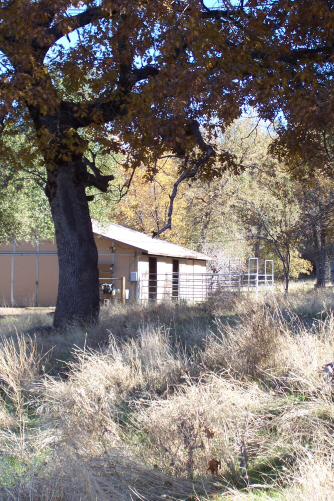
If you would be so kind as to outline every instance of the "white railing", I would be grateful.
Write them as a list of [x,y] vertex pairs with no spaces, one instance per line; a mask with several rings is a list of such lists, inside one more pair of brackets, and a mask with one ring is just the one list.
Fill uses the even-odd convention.
[[248,268],[248,272],[242,272],[241,269],[233,271],[229,266],[229,273],[180,273],[150,274],[140,279],[140,300],[155,300],[159,301],[167,299],[178,300],[187,300],[196,302],[208,300],[213,295],[219,292],[230,291],[238,294],[245,293],[265,293],[273,290],[274,284],[274,269],[272,260],[266,260],[264,266],[264,273],[259,273],[259,265],[257,257],[249,260]]

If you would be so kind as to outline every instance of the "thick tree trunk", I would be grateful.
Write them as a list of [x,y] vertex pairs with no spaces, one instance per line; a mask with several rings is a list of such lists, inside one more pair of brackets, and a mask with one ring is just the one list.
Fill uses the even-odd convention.
[[[315,259],[316,263],[316,274],[317,280],[316,287],[325,287],[326,283],[326,230],[320,226],[320,236],[319,238],[315,230],[315,247],[316,255]],[[320,246],[318,241],[318,237],[320,241]]]
[[88,205],[85,192],[86,169],[81,159],[65,166],[56,167],[48,172],[48,179],[46,191],[50,204],[55,230],[58,253],[59,271],[59,283],[58,294],[54,319],[54,326],[59,327],[74,320],[87,321],[96,320],[99,312],[99,303],[98,256],[93,234]]

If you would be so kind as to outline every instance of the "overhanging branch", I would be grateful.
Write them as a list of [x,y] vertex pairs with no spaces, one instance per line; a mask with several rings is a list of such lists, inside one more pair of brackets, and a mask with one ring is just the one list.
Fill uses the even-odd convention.
[[93,162],[84,157],[84,163],[92,170],[93,174],[88,172],[87,171],[86,184],[88,186],[93,186],[103,192],[107,192],[110,181],[114,180],[114,175],[102,175],[100,171],[95,164],[95,159],[93,156]]
[[96,7],[92,7],[74,16],[70,16],[60,21],[49,29],[48,32],[49,34],[54,36],[55,40],[57,40],[63,37],[79,28],[86,26],[96,20],[101,19],[106,17],[106,13],[101,6]]
[[[114,93],[112,99],[106,100],[99,99],[94,102],[73,102],[63,101],[60,106],[59,115],[66,119],[67,126],[76,129],[89,126],[97,122],[100,124],[109,122],[121,116],[126,115],[127,111],[128,97],[134,85],[139,82],[146,79],[151,76],[155,76],[159,74],[159,70],[155,66],[148,65],[142,68],[132,70],[127,77],[126,81],[122,82],[122,91]],[[55,120],[58,124],[58,115]]]

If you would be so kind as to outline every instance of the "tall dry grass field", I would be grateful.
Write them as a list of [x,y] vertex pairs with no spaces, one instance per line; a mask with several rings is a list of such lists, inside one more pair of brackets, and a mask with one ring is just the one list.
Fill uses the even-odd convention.
[[[52,331],[50,316],[24,316],[0,319],[0,500],[35,501],[124,500],[253,500],[262,499],[301,500],[330,500],[334,494],[334,422],[333,383],[322,368],[334,359],[334,326],[333,299],[331,291],[292,293],[288,299],[279,296],[260,298],[217,298],[204,305],[153,304],[144,306],[138,304],[116,305],[102,309],[99,324],[88,326],[73,325],[63,331]],[[211,475],[207,465],[213,458],[221,463],[218,474]],[[43,329],[34,330],[33,325],[45,325]]]

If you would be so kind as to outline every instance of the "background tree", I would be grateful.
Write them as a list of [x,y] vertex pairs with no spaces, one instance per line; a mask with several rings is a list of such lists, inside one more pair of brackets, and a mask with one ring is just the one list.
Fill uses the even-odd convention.
[[[54,229],[49,203],[44,190],[46,183],[45,170],[41,165],[36,154],[29,163],[17,158],[14,165],[19,164],[19,169],[9,166],[0,170],[0,240],[12,241],[15,236],[18,244],[22,240],[35,242],[37,238],[42,239],[54,240],[55,236]],[[101,192],[93,187],[87,189],[87,196],[90,200],[90,211],[92,218],[103,224],[110,222],[110,215],[114,210],[118,202],[126,190],[124,184],[127,178],[120,176],[118,163],[121,158],[115,158],[112,154],[101,156],[95,146],[95,151],[91,149],[90,154],[101,172],[114,172],[115,182],[112,188],[105,193]],[[12,151],[21,151],[12,144],[11,147]],[[14,138],[26,142],[25,136]]]
[[[302,216],[301,208],[296,197],[293,183],[287,174],[280,172],[278,168],[272,174],[259,170],[257,174],[257,179],[247,179],[239,193],[235,198],[234,208],[244,228],[248,240],[254,242],[259,256],[261,247],[266,256],[274,253],[281,264],[285,281],[285,293],[288,293],[290,277],[300,273],[310,272],[312,268],[311,263],[301,259],[298,250],[301,239],[300,225]],[[246,188],[246,183],[250,185]]]
[[[211,263],[213,272],[224,272],[229,257],[239,257],[244,261],[247,257],[275,258],[276,277],[285,277],[287,290],[290,277],[297,277],[301,273],[309,273],[311,269],[311,262],[301,258],[300,251],[305,245],[305,210],[312,211],[311,205],[301,207],[300,195],[311,188],[292,178],[284,166],[268,154],[268,148],[274,137],[274,130],[263,123],[255,115],[245,116],[234,123],[226,130],[223,137],[217,139],[215,147],[218,152],[220,147],[230,152],[243,172],[238,176],[222,171],[220,176],[212,180],[191,182],[181,187],[175,200],[176,216],[173,221],[172,231],[167,234],[175,242],[215,256],[215,260]],[[159,220],[159,228],[165,224],[169,202],[168,196],[177,177],[176,162],[166,161],[161,172],[157,165],[157,173],[152,177],[157,183],[154,187],[141,176],[139,187],[135,180],[127,196],[116,209],[116,220],[150,234],[157,225],[157,216]],[[155,189],[154,196],[148,196],[151,189]]]
[[[132,179],[130,187],[127,194],[122,199],[115,209],[109,212],[109,217],[116,222],[147,234],[151,236],[155,232],[159,232],[162,227],[165,226],[168,215],[170,200],[170,195],[174,184],[178,177],[178,166],[176,162],[167,157],[156,163],[156,172],[148,177],[147,170],[143,165],[137,168]],[[187,208],[184,196],[185,187],[181,186],[174,207],[173,226],[167,234],[163,234],[162,238],[166,237],[170,241],[183,245],[187,245],[187,239],[189,232],[186,217]],[[126,180],[127,173],[126,170],[123,175]]]
[[322,287],[326,285],[326,273],[328,265],[328,250],[333,241],[334,231],[334,192],[333,179],[320,173],[315,178],[306,180],[300,183],[295,183],[298,187],[295,191],[297,197],[301,208],[302,214],[301,230],[304,242],[303,243],[304,249],[309,251],[309,254],[315,264],[317,282],[316,283],[317,287]]

